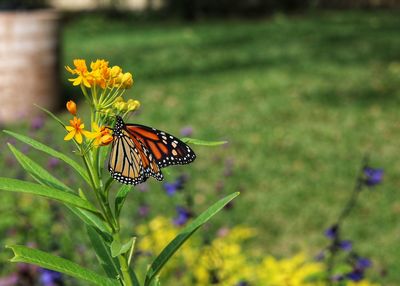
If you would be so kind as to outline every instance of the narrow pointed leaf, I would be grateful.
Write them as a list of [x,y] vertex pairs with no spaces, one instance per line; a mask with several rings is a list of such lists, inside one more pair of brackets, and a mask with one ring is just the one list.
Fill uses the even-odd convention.
[[98,259],[100,263],[108,277],[115,278],[119,275],[123,275],[119,272],[120,267],[118,259],[114,259],[111,255],[109,248],[104,242],[99,234],[91,227],[87,227],[87,231],[89,238],[96,253]]
[[29,137],[16,133],[6,130],[4,132],[12,136],[18,140],[25,143],[38,150],[48,154],[49,155],[59,159],[63,161],[69,165],[74,169],[83,177],[88,184],[90,184],[90,180],[88,175],[85,169],[74,160],[60,152],[57,151]]
[[123,205],[127,197],[128,193],[132,190],[132,186],[125,185],[121,187],[118,192],[115,199],[115,215],[118,219]]
[[74,191],[52,175],[38,164],[32,160],[27,156],[18,150],[12,145],[8,143],[8,146],[20,164],[34,179],[47,186],[56,188],[60,190],[66,191],[74,194]]
[[196,145],[207,146],[214,146],[223,145],[229,143],[226,141],[210,141],[197,139],[185,137],[186,138],[180,138],[181,141],[185,143]]
[[44,268],[52,270],[72,276],[77,278],[83,280],[93,283],[94,285],[109,286],[116,286],[121,284],[115,279],[110,279],[106,277],[100,275],[90,270],[86,269],[75,263],[63,258],[56,256],[50,254],[39,250],[30,248],[23,246],[16,245],[14,246],[8,246],[14,253],[14,257],[10,260],[13,262],[20,262],[34,264]]
[[97,229],[103,233],[103,235],[107,236],[111,238],[111,233],[112,231],[110,227],[97,215],[89,211],[75,207],[66,205],[71,211],[73,213],[78,217],[88,226],[90,226]]
[[93,212],[98,213],[97,209],[89,202],[83,199],[76,195],[70,193],[64,192],[54,188],[20,180],[8,178],[0,177],[0,189],[7,191],[27,193],[38,195],[52,199],[71,205],[85,209]]
[[133,286],[140,286],[140,283],[135,273],[132,269],[133,268],[129,268],[129,274],[133,283]]
[[[49,173],[49,172],[21,152],[16,149],[12,144],[7,144],[12,152],[23,168],[40,184],[50,186],[48,187],[53,187],[65,192],[74,193],[74,191],[67,186]],[[85,223],[89,225],[97,228],[101,231],[106,233],[110,233],[111,229],[105,225],[103,221],[96,215],[85,210],[74,207],[75,206],[66,205],[69,209]]]
[[172,256],[183,244],[191,235],[212,217],[217,213],[227,204],[232,200],[240,194],[237,192],[227,196],[216,203],[210,207],[189,224],[167,245],[153,262],[148,270],[146,274],[145,282],[144,286],[149,286],[153,280],[157,275],[165,264]]

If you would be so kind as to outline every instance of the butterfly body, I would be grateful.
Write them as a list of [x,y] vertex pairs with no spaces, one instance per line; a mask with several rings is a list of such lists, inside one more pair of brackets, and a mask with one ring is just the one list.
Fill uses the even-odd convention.
[[151,176],[160,181],[164,179],[160,168],[178,164],[187,164],[195,160],[196,156],[191,148],[174,136],[162,131],[149,127],[137,124],[125,124],[122,118],[117,115],[116,123],[112,133],[114,137],[109,162],[109,170],[113,178],[122,183],[136,185],[145,181]]

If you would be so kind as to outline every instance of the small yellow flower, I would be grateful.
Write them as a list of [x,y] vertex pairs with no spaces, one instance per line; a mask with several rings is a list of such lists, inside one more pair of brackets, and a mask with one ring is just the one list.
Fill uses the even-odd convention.
[[126,110],[127,108],[127,103],[123,101],[118,101],[114,103],[113,107],[118,111],[122,112]]
[[104,146],[109,144],[113,141],[113,137],[110,132],[110,129],[105,127],[106,126],[101,126],[99,127],[97,123],[93,122],[92,125],[92,132],[87,132],[89,133],[85,136],[91,139],[95,139],[93,143],[95,147]]
[[86,62],[85,60],[81,59],[76,59],[73,61],[75,68],[76,69],[73,69],[68,66],[65,67],[68,72],[77,76],[78,77],[74,78],[68,80],[72,82],[74,86],[80,85],[82,84],[90,88],[91,86],[89,82],[89,80],[91,76],[87,69]]
[[75,139],[78,144],[81,144],[83,140],[82,134],[86,136],[89,135],[89,132],[84,130],[84,125],[81,120],[81,119],[74,116],[75,117],[71,120],[70,121],[70,126],[67,126],[65,127],[68,132],[69,132],[64,138],[65,141],[68,141],[72,139]]
[[75,116],[77,112],[77,107],[75,102],[71,100],[67,102],[66,107],[69,112],[73,115]]
[[122,77],[122,87],[126,89],[130,88],[133,84],[133,78],[131,73],[127,72],[128,73],[124,73]]
[[131,112],[139,108],[140,106],[140,102],[137,100],[129,99],[127,102],[127,109],[130,113]]
[[119,76],[122,71],[122,69],[118,66],[113,66],[110,71],[110,74],[112,78],[115,78]]
[[109,62],[102,59],[98,59],[94,62],[93,63],[92,61],[90,66],[92,70],[95,70],[104,68],[108,68],[108,66]]

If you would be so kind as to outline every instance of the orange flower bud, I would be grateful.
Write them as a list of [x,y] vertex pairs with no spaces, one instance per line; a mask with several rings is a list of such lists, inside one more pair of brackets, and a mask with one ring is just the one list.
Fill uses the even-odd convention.
[[113,140],[114,139],[112,135],[107,133],[108,134],[103,135],[101,138],[101,144],[99,145],[104,146],[105,146],[111,143]]
[[75,116],[77,112],[77,107],[75,102],[71,100],[67,102],[66,107],[69,112],[73,115]]

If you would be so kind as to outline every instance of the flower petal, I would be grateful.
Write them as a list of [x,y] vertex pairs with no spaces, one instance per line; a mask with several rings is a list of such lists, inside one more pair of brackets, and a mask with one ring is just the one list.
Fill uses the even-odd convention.
[[75,136],[75,140],[76,140],[78,144],[81,144],[83,140],[82,134],[80,132],[76,132]]
[[65,141],[68,141],[72,139],[73,138],[74,138],[76,132],[77,131],[73,130],[69,132],[64,138]]

